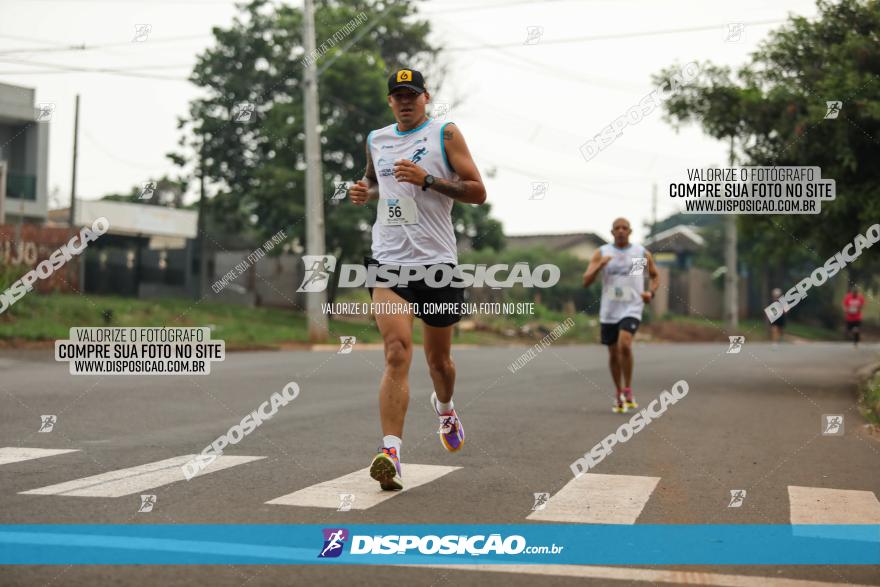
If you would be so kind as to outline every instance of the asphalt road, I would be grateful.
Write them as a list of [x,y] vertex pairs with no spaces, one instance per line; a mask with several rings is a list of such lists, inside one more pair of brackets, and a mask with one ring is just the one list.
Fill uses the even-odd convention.
[[[382,368],[382,351],[357,349],[347,355],[319,351],[232,353],[207,376],[70,376],[67,364],[54,362],[51,351],[4,352],[0,359],[0,446],[78,450],[68,453],[0,465],[0,522],[5,523],[303,523],[315,524],[396,523],[528,523],[536,492],[557,493],[573,479],[569,464],[622,424],[624,418],[611,412],[611,389],[603,346],[550,346],[513,374],[507,368],[527,347],[456,350],[458,380],[455,400],[468,435],[464,451],[446,454],[435,433],[437,422],[429,407],[430,382],[419,348],[411,377],[411,401],[402,451],[405,481],[407,463],[461,467],[444,476],[367,509],[340,511],[332,508],[274,505],[265,502],[367,467],[380,440],[376,395]],[[850,345],[825,343],[771,346],[747,342],[739,354],[727,354],[727,344],[641,344],[636,347],[635,393],[643,405],[682,378],[688,382],[689,394],[592,470],[592,474],[659,477],[635,524],[791,523],[790,486],[880,492],[880,440],[870,435],[855,404],[855,370],[879,357],[876,344],[854,350]],[[562,576],[567,570],[544,569],[541,576],[445,568],[232,566],[178,567],[45,567],[0,567],[1,585],[202,585],[239,587],[261,585],[550,585],[703,582],[707,584],[785,584],[782,579],[880,585],[880,572],[870,567],[699,567],[657,568],[655,575],[624,567],[609,575]],[[141,492],[117,498],[20,494],[25,491],[198,452],[290,381],[300,384],[300,396],[224,454],[261,456],[266,458],[156,488],[157,503],[151,513],[138,512]],[[822,414],[844,414],[843,436],[821,435]],[[729,508],[731,488],[748,490],[741,508]],[[38,433],[43,414],[58,416],[52,433]]]

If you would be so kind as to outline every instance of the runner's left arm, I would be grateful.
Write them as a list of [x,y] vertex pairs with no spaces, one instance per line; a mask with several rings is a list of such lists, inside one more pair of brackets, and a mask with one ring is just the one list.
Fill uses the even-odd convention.
[[481,177],[477,167],[473,160],[462,134],[454,123],[450,123],[443,129],[443,141],[450,167],[456,172],[460,179],[456,181],[441,179],[436,179],[431,189],[463,203],[482,204],[486,201],[486,191]]
[[[443,141],[449,165],[458,174],[459,180],[451,180],[436,178],[430,189],[462,203],[481,205],[486,201],[486,191],[480,174],[461,133],[453,123],[448,123],[443,131]],[[395,162],[394,174],[397,180],[414,184],[421,187],[427,174],[425,170],[413,162],[404,159]]]

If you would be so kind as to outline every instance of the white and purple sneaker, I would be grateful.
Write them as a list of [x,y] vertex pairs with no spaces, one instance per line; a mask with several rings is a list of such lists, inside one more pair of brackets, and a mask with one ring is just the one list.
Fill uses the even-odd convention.
[[441,413],[437,405],[437,400],[436,393],[432,393],[430,400],[434,412],[440,421],[440,427],[438,431],[442,443],[445,449],[450,452],[455,452],[461,449],[465,440],[465,436],[461,422],[454,408],[449,413]]

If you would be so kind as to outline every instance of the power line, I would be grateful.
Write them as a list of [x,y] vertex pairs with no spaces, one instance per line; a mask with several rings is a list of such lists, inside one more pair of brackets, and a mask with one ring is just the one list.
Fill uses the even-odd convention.
[[[622,84],[613,80],[598,80],[580,74],[571,70],[565,70],[543,63],[535,61],[501,48],[489,47],[492,50],[497,52],[496,58],[506,56],[508,60],[507,63],[516,67],[531,66],[531,70],[546,76],[557,78],[569,82],[573,81],[586,84],[592,86],[617,91],[633,92],[634,88],[630,86],[626,87]],[[468,33],[463,34],[472,38],[476,38],[475,36]],[[459,30],[458,33],[464,32]],[[511,60],[515,60],[512,64]]]
[[[135,73],[140,69],[158,69],[169,68],[192,67],[192,64],[166,65],[156,65],[128,68],[92,68],[44,62],[12,59],[4,58],[0,58],[0,62],[7,63],[27,65],[34,65],[53,69],[56,71],[28,72],[29,73],[41,73],[45,74],[62,73],[94,73],[116,75],[139,78],[178,81],[189,81],[187,78]],[[13,72],[0,72],[9,75],[15,75],[20,72],[11,71]]]
[[[429,16],[440,14],[451,13],[468,12],[493,9],[526,4],[534,5],[537,3],[533,0],[515,0],[511,1],[488,5],[477,5],[471,4],[464,8],[452,8],[434,11],[420,11],[419,14]],[[555,2],[578,1],[581,0],[544,0],[540,3],[543,5]]]
[[135,65],[123,68],[88,67],[38,61],[18,59],[9,59],[0,57],[0,62],[15,63],[30,65],[35,65],[45,67],[72,69],[85,71],[106,72],[124,72],[144,70],[187,68],[193,67],[193,63],[167,64],[143,65]]
[[60,47],[65,45],[60,43],[56,40],[38,39],[32,37],[28,37],[16,35],[4,34],[0,34],[0,38],[4,38],[21,41],[27,42],[40,43]]
[[[704,25],[693,27],[622,33],[613,33],[609,34],[546,40],[542,38],[536,45],[546,45],[576,43],[634,38],[641,37],[684,33],[697,32],[716,29],[722,29],[730,23],[721,23],[723,24]],[[484,44],[469,46],[444,48],[444,51],[470,51],[486,49],[496,49],[510,47],[519,47],[524,46],[524,42],[508,42],[510,43]],[[786,22],[786,19],[770,19],[758,21],[751,21],[740,23],[746,25],[754,25],[775,24]]]
[[84,128],[83,130],[83,134],[92,144],[95,147],[106,156],[130,167],[145,170],[150,170],[154,174],[155,166],[146,166],[141,162],[134,162],[120,157],[107,148]]
[[[0,50],[0,55],[7,55],[19,53],[59,52],[97,50],[114,47],[131,46],[135,41],[128,41],[108,43],[93,45],[80,44],[66,45],[62,45],[54,42],[11,36],[13,35],[0,35],[0,38],[9,38],[17,40],[26,40],[30,42],[39,42],[54,45],[49,47],[27,48],[17,48],[5,50]],[[159,44],[174,43],[184,41],[202,39],[213,37],[213,35],[200,34],[202,35],[190,35],[152,39],[143,42],[143,44]]]

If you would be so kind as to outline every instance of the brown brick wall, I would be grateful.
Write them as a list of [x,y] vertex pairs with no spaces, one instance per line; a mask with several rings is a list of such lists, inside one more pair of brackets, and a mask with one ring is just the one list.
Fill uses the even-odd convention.
[[[68,228],[48,227],[32,224],[21,224],[21,242],[15,242],[17,225],[0,225],[0,266],[20,266],[22,275],[50,256],[55,250],[68,243],[73,236],[78,234],[79,230]],[[56,291],[71,292],[80,289],[79,278],[79,263],[82,256],[73,256],[71,260],[45,280],[40,279],[35,282],[35,290],[42,292]]]

